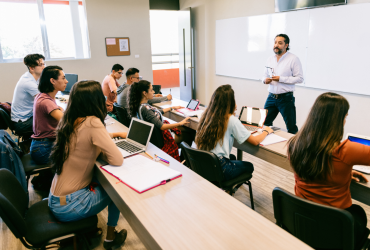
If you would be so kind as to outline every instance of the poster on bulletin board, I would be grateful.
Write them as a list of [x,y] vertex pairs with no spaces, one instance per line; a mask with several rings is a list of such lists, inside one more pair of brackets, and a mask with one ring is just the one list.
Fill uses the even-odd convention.
[[130,46],[129,37],[113,38],[108,37],[110,38],[105,38],[106,50],[107,56],[121,56],[130,55]]

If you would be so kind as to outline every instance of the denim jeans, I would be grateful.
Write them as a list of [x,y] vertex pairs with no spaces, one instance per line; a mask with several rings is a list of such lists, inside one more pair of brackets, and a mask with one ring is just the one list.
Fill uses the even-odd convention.
[[268,110],[268,113],[265,122],[265,126],[272,126],[273,122],[277,116],[280,111],[283,118],[289,133],[295,134],[298,132],[298,128],[296,125],[296,117],[295,98],[292,92],[276,99],[275,99],[271,93],[269,94],[265,104],[264,108]]
[[46,138],[47,139],[39,140],[32,139],[31,147],[30,150],[30,154],[32,159],[35,163],[40,165],[47,164],[49,161],[50,154],[54,144],[54,141]]
[[253,173],[254,169],[253,164],[249,162],[242,161],[236,160],[235,156],[234,155],[230,155],[230,159],[224,157],[220,158],[220,161],[222,169],[224,175],[224,179],[225,181],[233,179],[240,175],[244,173]]
[[108,221],[107,225],[113,227],[117,226],[118,221],[120,212],[116,206],[105,191],[97,181],[96,179],[92,181],[98,183],[98,186],[94,187],[94,190],[90,190],[89,186],[86,187],[66,196],[66,205],[60,205],[60,200],[58,196],[54,196],[50,191],[48,204],[50,209],[55,217],[60,221],[65,222],[72,221],[76,221],[95,215],[99,213],[108,206]]

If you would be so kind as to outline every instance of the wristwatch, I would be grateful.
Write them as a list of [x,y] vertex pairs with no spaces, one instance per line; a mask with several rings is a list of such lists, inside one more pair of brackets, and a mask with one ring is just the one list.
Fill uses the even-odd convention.
[[264,132],[264,131],[267,132],[268,136],[270,133],[266,130],[261,131]]

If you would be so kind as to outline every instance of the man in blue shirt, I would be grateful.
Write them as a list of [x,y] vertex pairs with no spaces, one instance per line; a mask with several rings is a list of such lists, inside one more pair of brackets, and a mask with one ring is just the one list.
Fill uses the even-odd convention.
[[28,67],[28,72],[22,75],[17,84],[14,92],[11,111],[11,119],[14,124],[14,128],[17,135],[23,136],[23,140],[27,140],[33,133],[33,108],[34,100],[35,96],[39,93],[38,86],[40,77],[42,72],[45,67],[45,56],[38,54],[28,54],[24,59],[24,64]]

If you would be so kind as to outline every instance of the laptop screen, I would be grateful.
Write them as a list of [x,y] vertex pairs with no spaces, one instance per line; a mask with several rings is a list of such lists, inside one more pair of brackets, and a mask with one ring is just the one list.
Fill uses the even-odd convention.
[[246,106],[242,108],[239,118],[240,121],[244,124],[260,127],[262,127],[265,121],[267,113],[267,111],[266,109],[262,109],[250,107],[246,107]]
[[365,139],[352,136],[348,136],[348,140],[353,141],[351,142],[355,142],[369,146],[370,146],[370,140]]
[[63,92],[70,92],[73,86],[78,80],[78,75],[76,74],[65,74],[65,76],[68,82],[66,88]]
[[134,119],[132,119],[132,121],[129,132],[127,138],[132,140],[145,146],[146,146],[147,142],[151,132],[151,129],[152,127],[146,124],[140,122]]

